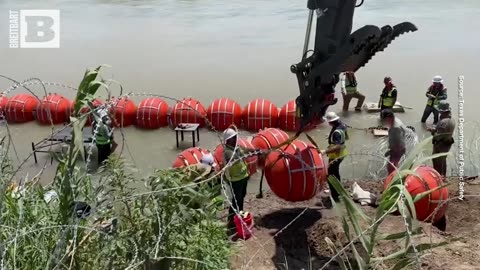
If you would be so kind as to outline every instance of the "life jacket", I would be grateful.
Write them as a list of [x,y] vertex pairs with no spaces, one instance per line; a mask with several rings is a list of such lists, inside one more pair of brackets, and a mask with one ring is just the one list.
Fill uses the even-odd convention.
[[343,158],[344,157],[348,154],[345,143],[349,138],[348,139],[348,134],[346,130],[346,126],[340,123],[337,127],[333,127],[329,135],[328,139],[329,147],[333,147],[337,145],[333,142],[333,136],[336,132],[337,133],[341,136],[341,150],[338,152],[334,152],[327,154],[328,157],[330,161],[337,159]]
[[93,123],[92,127],[94,132],[97,131],[95,135],[95,138],[96,144],[100,145],[104,145],[112,143],[111,142],[109,134],[111,130],[110,129],[107,125],[102,122],[101,123],[93,122]]
[[392,85],[392,88],[389,90],[387,90],[387,87],[384,88],[382,94],[382,105],[385,107],[392,108],[394,105],[393,91],[396,90],[396,87]]
[[429,87],[428,92],[429,93],[437,97],[435,99],[431,99],[429,98],[427,102],[427,106],[438,106],[440,100],[441,100],[439,96],[440,96],[445,89],[444,85],[442,83],[439,87],[435,87],[435,85],[433,84]]
[[349,94],[353,94],[357,92],[357,85],[358,85],[355,74],[352,72],[345,72],[345,89],[348,95]]
[[[247,164],[244,159],[234,161],[226,168],[225,175],[227,180],[231,182],[242,180],[249,177],[249,173]],[[232,156],[232,159],[237,159],[244,154],[241,148],[237,147],[236,153],[234,153],[234,149],[229,146],[225,145],[224,150],[224,159],[226,164]]]

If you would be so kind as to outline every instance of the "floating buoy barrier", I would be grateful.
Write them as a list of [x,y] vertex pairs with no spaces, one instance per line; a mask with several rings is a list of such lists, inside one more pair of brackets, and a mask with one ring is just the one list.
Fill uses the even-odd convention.
[[61,95],[57,94],[50,94],[45,97],[42,100],[37,106],[36,111],[36,120],[41,124],[47,125],[50,124],[58,124],[67,123],[70,121],[71,109],[71,102],[65,97]]
[[273,127],[278,127],[278,109],[273,103],[268,100],[264,99],[255,99],[248,104],[244,109],[242,114],[243,120],[244,128],[251,131],[257,131],[261,129]]
[[327,178],[327,168],[325,163],[321,156],[313,145],[304,142],[299,140],[295,140],[287,146],[282,147],[282,150],[276,149],[267,155],[265,166],[265,177],[273,193],[279,197],[287,201],[292,202],[306,201],[314,197],[321,189],[325,183]]
[[210,151],[209,150],[197,147],[191,147],[181,152],[177,157],[173,163],[172,167],[175,168],[179,168],[200,163],[201,158],[206,154],[210,153]]
[[207,109],[207,117],[214,129],[218,130],[222,130],[226,129],[233,124],[237,126],[241,126],[242,116],[242,109],[240,105],[232,99],[226,98],[221,98],[213,101],[211,105]]
[[[279,129],[275,128],[268,128],[258,132],[258,133],[254,135],[251,142],[255,149],[268,150],[277,146],[287,141],[289,137],[287,133]],[[264,161],[263,159],[258,159],[258,166],[263,167]]]
[[171,116],[171,123],[173,127],[177,126],[181,123],[195,123],[200,125],[200,127],[204,127],[205,123],[206,111],[202,103],[195,99],[191,98],[185,98],[176,103],[172,109]]
[[[89,114],[87,119],[86,126],[88,126],[92,124],[94,117],[93,119],[93,114],[90,114],[90,108],[85,104],[80,110],[79,112],[81,116],[82,115]],[[97,108],[103,104],[103,102],[99,99],[94,99],[92,102],[93,107],[96,108]],[[76,100],[74,100],[72,101],[71,110],[72,114],[74,113],[75,109]]]
[[295,100],[292,100],[287,103],[280,109],[279,116],[279,128],[283,130],[290,131],[294,131],[298,130],[300,123],[299,119],[296,114],[296,104]]
[[[422,221],[430,222],[434,223],[444,216],[447,210],[448,190],[446,186],[429,194],[415,203],[415,209],[417,220]],[[422,165],[413,170],[420,178],[414,175],[408,175],[405,179],[404,185],[409,193],[413,197],[427,191],[435,189],[444,184],[441,175],[435,170],[428,166]],[[392,172],[385,181],[384,186],[384,191],[389,185],[394,177],[396,172]],[[434,211],[436,215],[433,215]]]
[[156,97],[153,97],[142,100],[140,103],[137,110],[136,121],[136,126],[140,128],[149,129],[156,129],[162,127],[168,126],[168,120],[169,106],[163,99]]
[[6,115],[5,114],[6,107],[8,103],[8,97],[1,95],[0,96],[0,119],[6,119]]
[[[213,154],[220,168],[223,168],[225,165],[224,153],[222,143],[215,148],[215,149]],[[247,158],[246,157],[245,161],[248,167],[249,173],[249,175],[254,175],[257,171],[257,167],[258,157],[256,156],[251,156]],[[239,146],[244,148],[247,149],[255,149],[254,147],[247,139],[243,138],[239,138],[237,142]]]
[[124,127],[129,126],[135,124],[136,118],[137,107],[133,101],[127,97],[115,98],[113,96],[112,101],[113,105],[111,108],[111,112],[115,118],[114,124],[115,123],[117,127]]
[[32,121],[34,120],[34,113],[37,106],[39,102],[37,98],[32,95],[28,94],[17,94],[8,100],[6,108],[6,115],[7,121],[15,123],[22,123]]

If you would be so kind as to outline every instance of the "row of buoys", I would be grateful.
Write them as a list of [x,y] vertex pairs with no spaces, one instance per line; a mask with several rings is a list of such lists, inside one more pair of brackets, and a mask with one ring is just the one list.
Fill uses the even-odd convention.
[[[310,200],[319,192],[326,183],[328,172],[328,162],[318,152],[314,145],[300,140],[295,140],[289,144],[269,153],[263,161],[254,156],[250,156],[245,159],[251,175],[257,172],[257,168],[265,168],[265,177],[270,188],[275,195],[287,201],[294,202]],[[421,221],[436,222],[445,215],[447,209],[448,189],[444,187],[433,192],[415,203],[416,218]],[[407,176],[405,180],[405,187],[411,195],[415,196],[427,191],[435,189],[443,185],[442,176],[432,168],[422,165],[414,170],[418,176],[414,175]],[[252,149],[261,149],[266,150],[271,149],[288,140],[288,136],[284,131],[274,128],[266,128],[255,134],[250,142],[245,138],[239,138],[238,142],[240,146]],[[196,147],[185,150],[179,154],[173,164],[176,168],[199,163],[203,155],[211,151]],[[219,166],[215,169],[221,169],[226,165],[223,156],[223,145],[219,144],[214,150],[213,155]],[[385,190],[393,179],[395,171],[386,178]]]
[[[205,117],[216,130],[223,130],[232,124],[253,131],[271,127],[278,128],[288,131],[294,131],[298,129],[299,122],[296,116],[296,105],[294,100],[290,101],[279,110],[273,103],[265,99],[255,99],[242,109],[238,103],[228,98],[221,98],[214,100],[206,110],[201,102],[192,98],[185,98],[177,103],[170,109],[169,105],[162,99],[157,97],[152,97],[142,100],[137,107],[131,99],[124,97],[115,101],[112,109],[117,125],[125,127],[131,125],[146,129],[156,129],[170,125],[174,127],[181,123],[197,123],[203,128],[206,124]],[[9,99],[4,96],[0,97],[0,108],[9,122],[21,123],[36,120],[42,124],[59,124],[68,122],[75,102],[71,102],[62,95],[54,94],[49,94],[40,101],[31,94],[18,94]],[[97,106],[102,104],[102,100],[94,100],[93,104]],[[82,108],[81,113],[88,113],[88,108]]]

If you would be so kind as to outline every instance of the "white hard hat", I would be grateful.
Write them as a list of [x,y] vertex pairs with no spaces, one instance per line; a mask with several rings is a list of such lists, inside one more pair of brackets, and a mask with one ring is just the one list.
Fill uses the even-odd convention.
[[443,83],[443,78],[439,75],[437,75],[433,77],[432,82],[435,83]]
[[229,128],[225,130],[223,134],[224,141],[226,141],[238,135],[237,131],[231,128]]
[[210,165],[210,166],[214,165],[215,161],[214,156],[210,153],[206,153],[208,154],[203,155],[200,161],[203,164]]
[[335,121],[341,118],[334,112],[328,112],[324,118],[326,120],[324,121],[331,122]]

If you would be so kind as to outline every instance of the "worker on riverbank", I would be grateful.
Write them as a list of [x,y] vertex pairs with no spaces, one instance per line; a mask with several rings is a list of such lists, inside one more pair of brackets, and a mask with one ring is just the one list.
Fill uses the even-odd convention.
[[92,124],[92,130],[95,136],[95,141],[98,153],[98,166],[101,166],[105,160],[107,160],[111,154],[116,150],[117,144],[114,140],[113,135],[112,121],[110,119],[106,110],[97,110],[98,115],[95,115],[95,119]]
[[358,91],[358,83],[354,72],[346,72],[342,74],[340,79],[341,83],[341,91],[343,98],[344,103],[343,104],[343,111],[349,111],[349,105],[352,99],[355,98],[357,99],[357,103],[354,111],[361,111],[361,108],[365,100],[365,96]]
[[[385,109],[388,109],[393,110],[393,108],[397,100],[397,95],[398,95],[396,86],[393,83],[393,82],[392,78],[388,76],[384,78],[384,83],[385,87],[383,89],[379,100],[378,107],[379,107],[381,111]],[[382,114],[380,114],[381,116],[382,118]]]
[[[432,133],[433,138],[432,141],[433,145],[433,149],[432,154],[444,153],[448,153],[454,143],[453,135],[456,125],[455,121],[452,117],[449,103],[444,100],[439,102],[437,109],[440,114],[440,119],[436,126],[427,129]],[[443,156],[432,159],[434,169],[438,172],[445,178],[447,170],[447,156]]]
[[405,128],[403,124],[400,120],[396,118],[392,110],[390,109],[385,109],[380,113],[382,114],[381,118],[382,118],[384,124],[389,128],[388,133],[388,150],[385,154],[385,157],[389,157],[389,162],[387,168],[389,174],[393,172],[398,166],[401,159],[406,151],[406,132]]
[[427,90],[426,95],[428,99],[424,112],[421,119],[422,124],[423,122],[424,124],[429,117],[433,112],[434,118],[433,125],[437,124],[439,117],[439,113],[436,108],[441,100],[447,100],[447,88],[443,84],[443,80],[441,76],[438,75],[433,78],[432,83]]
[[233,126],[225,130],[223,134],[224,144],[224,158],[226,165],[224,175],[230,186],[232,195],[228,218],[228,228],[231,228],[235,226],[233,220],[235,213],[237,213],[244,210],[244,201],[247,191],[247,187],[249,178],[249,173],[247,164],[243,157],[245,156],[246,151],[237,145],[238,137],[238,130]]
[[[325,117],[325,119],[331,127],[330,133],[328,137],[328,141],[329,147],[325,150],[321,150],[320,152],[327,155],[329,160],[328,176],[335,176],[341,182],[340,167],[341,163],[345,157],[348,153],[346,149],[346,140],[348,140],[347,127],[340,119],[340,117],[334,112],[328,112]],[[335,201],[339,201],[339,194],[333,187],[329,182],[329,188],[332,197]]]

